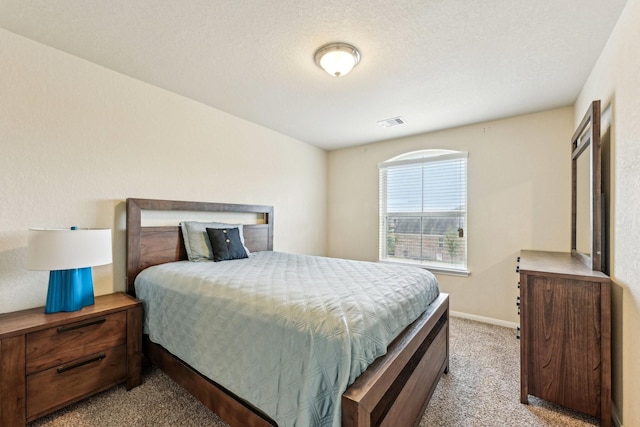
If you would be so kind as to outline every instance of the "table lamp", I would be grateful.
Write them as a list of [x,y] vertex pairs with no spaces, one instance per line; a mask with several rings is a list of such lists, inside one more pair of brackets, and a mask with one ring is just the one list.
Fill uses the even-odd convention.
[[28,239],[27,267],[31,270],[46,270],[50,271],[45,313],[80,311],[82,307],[94,304],[94,293],[91,267],[112,263],[111,229],[79,229],[72,227],[68,229],[30,229]]

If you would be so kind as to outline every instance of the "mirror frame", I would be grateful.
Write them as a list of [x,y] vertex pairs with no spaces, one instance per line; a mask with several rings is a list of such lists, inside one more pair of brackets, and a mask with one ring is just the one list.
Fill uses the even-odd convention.
[[[601,119],[600,100],[592,101],[589,108],[572,137],[572,221],[571,252],[574,256],[593,270],[604,271],[602,246],[603,242],[602,194],[601,147],[600,135],[601,131]],[[577,185],[577,158],[584,153],[591,153],[591,182],[589,183],[591,191],[591,254],[582,253],[576,249]],[[590,145],[592,150],[585,151]]]

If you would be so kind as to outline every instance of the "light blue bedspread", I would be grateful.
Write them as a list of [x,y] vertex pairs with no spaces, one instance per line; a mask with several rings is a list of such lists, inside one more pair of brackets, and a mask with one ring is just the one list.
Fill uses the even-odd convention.
[[145,314],[144,329],[152,341],[159,344],[203,374],[262,410],[281,426],[341,426],[341,396],[348,386],[378,357],[385,354],[387,346],[403,329],[417,318],[439,294],[436,278],[428,271],[418,268],[265,251],[254,253],[247,259],[219,262],[177,262],[151,267],[140,273],[135,282],[137,297],[143,301]]

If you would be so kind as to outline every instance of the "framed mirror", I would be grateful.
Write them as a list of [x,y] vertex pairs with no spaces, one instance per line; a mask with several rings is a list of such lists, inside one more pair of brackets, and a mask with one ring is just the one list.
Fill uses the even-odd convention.
[[601,160],[600,127],[600,100],[592,102],[587,112],[572,137],[572,254],[586,265],[590,266],[592,270],[603,271],[603,226]]

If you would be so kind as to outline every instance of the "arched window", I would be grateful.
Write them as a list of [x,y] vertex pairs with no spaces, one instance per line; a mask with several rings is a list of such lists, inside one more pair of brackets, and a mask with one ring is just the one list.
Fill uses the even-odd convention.
[[417,264],[436,271],[467,274],[467,153],[447,150],[422,150],[401,155],[379,164],[380,191],[379,196],[379,215],[380,229],[379,260],[384,261]]

